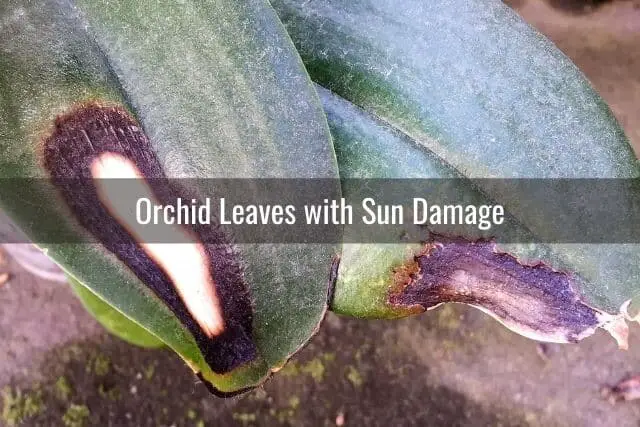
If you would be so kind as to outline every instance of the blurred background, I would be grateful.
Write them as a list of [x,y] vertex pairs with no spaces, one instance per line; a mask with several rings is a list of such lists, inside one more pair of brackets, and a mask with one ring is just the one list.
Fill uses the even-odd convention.
[[[629,375],[640,374],[640,327],[632,328],[629,352],[619,351],[611,338],[600,332],[576,345],[541,345],[512,333],[478,310],[450,304],[421,316],[399,321],[360,321],[329,314],[319,334],[293,361],[263,387],[240,398],[221,400],[210,395],[178,357],[168,351],[137,349],[109,335],[84,310],[65,283],[38,278],[24,269],[8,251],[0,248],[0,426],[176,426],[279,425],[303,426],[368,425],[535,426],[640,426],[640,400],[612,404],[601,396],[601,388],[614,385]],[[550,38],[580,67],[614,111],[638,154],[640,150],[640,1],[554,0],[509,0],[508,4]],[[640,398],[640,379],[636,391]]]

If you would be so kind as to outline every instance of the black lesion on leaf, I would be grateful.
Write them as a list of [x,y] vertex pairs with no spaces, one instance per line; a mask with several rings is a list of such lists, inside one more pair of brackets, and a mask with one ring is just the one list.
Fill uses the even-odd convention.
[[338,273],[341,259],[340,255],[335,254],[332,260],[329,276],[328,284],[327,305],[331,306],[335,292],[335,288],[338,276]]
[[166,177],[161,165],[140,125],[125,111],[119,108],[88,104],[58,118],[53,133],[43,141],[42,151],[43,163],[63,199],[73,213],[77,221],[133,271],[140,280],[164,301],[193,335],[206,361],[215,373],[225,373],[256,358],[257,350],[252,338],[253,309],[238,254],[231,242],[217,226],[195,225],[190,228],[200,242],[217,242],[202,243],[223,314],[225,328],[221,334],[211,338],[202,330],[185,305],[167,274],[153,261],[120,223],[112,217],[100,201],[96,186],[92,178],[91,165],[103,153],[115,153],[131,161],[146,179],[159,203],[174,204],[177,197],[187,200],[192,198],[188,191]]
[[595,329],[607,321],[608,315],[585,304],[574,289],[575,278],[568,274],[556,271],[541,263],[534,265],[524,265],[510,254],[497,252],[495,243],[488,241],[471,242],[460,239],[439,238],[436,242],[427,244],[423,253],[416,256],[414,262],[416,268],[409,279],[401,286],[391,290],[389,301],[392,305],[409,307],[420,306],[426,311],[443,303],[463,303],[484,309],[508,327],[521,334],[541,341],[562,342],[575,342],[593,333]]

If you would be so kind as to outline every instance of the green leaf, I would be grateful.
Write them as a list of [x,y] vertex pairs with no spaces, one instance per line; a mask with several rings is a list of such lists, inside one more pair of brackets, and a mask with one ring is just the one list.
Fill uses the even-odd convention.
[[[480,178],[637,178],[640,174],[636,158],[614,116],[577,68],[554,46],[498,0],[448,0],[387,2],[379,0],[334,1],[273,0],[272,3],[291,35],[313,80],[331,92],[320,89],[335,143],[342,178],[422,178],[455,177]],[[435,307],[443,299],[429,302],[420,299],[430,297],[427,279],[453,286],[454,278],[442,272],[426,275],[433,264],[453,265],[475,277],[496,273],[495,288],[502,284],[499,278],[508,263],[514,275],[529,273],[558,295],[544,305],[558,317],[565,313],[578,315],[586,303],[602,318],[559,335],[555,334],[567,325],[558,325],[542,339],[572,342],[593,332],[594,324],[614,330],[624,346],[621,306],[639,292],[640,264],[628,261],[640,256],[638,245],[604,244],[501,245],[497,250],[546,265],[534,268],[506,258],[498,260],[486,247],[465,245],[495,271],[475,271],[451,261],[459,246],[448,241],[441,249],[396,245],[344,245],[332,308],[336,312],[363,317],[396,317]],[[525,228],[537,233],[552,233],[555,225],[517,209],[517,200],[498,197],[485,187],[480,189],[505,206]],[[522,292],[543,292],[531,283],[523,283]],[[520,333],[540,338],[536,332],[509,325]],[[572,295],[572,304],[556,304],[563,295]],[[486,309],[505,323],[505,317]],[[570,280],[557,271],[571,272]],[[461,188],[461,192],[473,192],[472,188]],[[532,318],[533,325],[542,318]],[[351,190],[343,189],[347,198]]]
[[[122,1],[39,2],[38,6],[31,2],[12,0],[0,5],[0,177],[47,177],[40,147],[55,130],[54,122],[59,116],[58,126],[69,126],[69,119],[113,110],[126,124],[138,121],[146,137],[137,130],[139,138],[148,139],[152,153],[169,177],[266,178],[324,178],[337,176],[337,168],[325,117],[304,67],[272,9],[262,0],[183,1],[164,4]],[[76,281],[177,352],[194,371],[221,393],[230,393],[260,384],[274,368],[278,368],[308,340],[325,314],[331,260],[338,248],[330,245],[237,245],[237,256],[242,266],[253,308],[252,337],[258,356],[225,374],[214,374],[190,330],[174,313],[129,267],[99,244],[79,243],[39,244]],[[0,206],[34,242],[51,242],[57,236],[71,236],[78,242],[86,235],[54,188],[42,180],[22,181],[14,187],[3,185]]]
[[68,278],[69,284],[88,312],[99,321],[101,325],[111,333],[132,344],[147,348],[159,348],[164,346],[164,343],[138,324],[128,318],[118,311],[113,307],[102,300],[87,287],[72,278]]

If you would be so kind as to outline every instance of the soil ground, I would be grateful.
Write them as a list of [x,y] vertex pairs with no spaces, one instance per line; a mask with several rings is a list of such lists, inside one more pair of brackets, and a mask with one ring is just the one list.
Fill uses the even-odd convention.
[[[0,426],[25,418],[24,426],[173,426],[280,425],[312,426],[333,425],[490,425],[637,426],[640,422],[640,401],[610,405],[598,392],[602,385],[615,383],[625,375],[640,372],[640,328],[631,331],[631,352],[618,351],[612,339],[601,332],[577,345],[547,345],[543,350],[534,342],[511,333],[481,312],[460,306],[445,306],[429,314],[395,322],[360,321],[329,315],[319,335],[289,365],[262,388],[240,398],[221,400],[210,396],[179,359],[168,351],[137,349],[107,334],[83,309],[66,286],[36,279],[9,260],[0,270],[12,272],[12,279],[0,287],[0,390]],[[556,1],[555,9],[540,0],[510,1],[523,17],[552,39],[583,70],[622,123],[636,150],[640,154],[640,11],[633,1],[620,1],[589,11],[575,10],[568,2]]]

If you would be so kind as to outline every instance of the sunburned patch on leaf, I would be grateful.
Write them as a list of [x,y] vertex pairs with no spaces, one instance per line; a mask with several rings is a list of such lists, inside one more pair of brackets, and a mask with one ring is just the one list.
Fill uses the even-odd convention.
[[147,137],[139,125],[127,112],[120,108],[88,104],[58,118],[52,134],[43,141],[42,152],[44,166],[77,221],[134,272],[139,279],[166,303],[193,335],[207,362],[215,373],[225,373],[256,358],[257,350],[252,338],[253,311],[239,256],[230,240],[216,225],[175,226],[173,232],[181,237],[182,244],[148,243],[132,221],[128,221],[117,206],[118,194],[111,194],[104,183],[111,178],[130,178],[160,204],[173,204],[178,197],[187,200],[193,199],[190,192],[167,179]]
[[510,329],[522,335],[539,341],[563,343],[573,343],[593,334],[598,327],[608,330],[621,348],[627,348],[628,328],[623,314],[612,315],[592,307],[583,302],[574,288],[575,282],[571,275],[556,271],[541,263],[530,265],[521,264],[513,255],[497,252],[495,242],[485,241],[470,242],[460,239],[439,238],[427,244],[424,251],[416,256],[412,263],[417,263],[419,268],[404,285],[391,290],[388,300],[392,305],[410,307],[420,306],[424,310],[430,310],[444,303],[464,303],[475,307],[489,314]]

